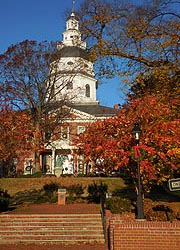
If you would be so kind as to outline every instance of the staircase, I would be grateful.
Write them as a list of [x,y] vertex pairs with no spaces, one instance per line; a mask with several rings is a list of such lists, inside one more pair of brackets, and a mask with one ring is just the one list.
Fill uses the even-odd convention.
[[48,243],[55,244],[59,243],[66,244],[89,243],[104,243],[104,238],[101,218],[101,214],[48,214],[16,215],[7,215],[3,214],[5,215],[0,215],[0,243],[12,244],[17,243],[24,243],[28,244],[35,243]]

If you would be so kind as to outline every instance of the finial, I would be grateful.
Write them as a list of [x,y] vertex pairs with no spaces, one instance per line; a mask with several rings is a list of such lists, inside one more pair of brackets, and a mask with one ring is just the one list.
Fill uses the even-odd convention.
[[72,15],[74,15],[75,9],[75,0],[72,0]]

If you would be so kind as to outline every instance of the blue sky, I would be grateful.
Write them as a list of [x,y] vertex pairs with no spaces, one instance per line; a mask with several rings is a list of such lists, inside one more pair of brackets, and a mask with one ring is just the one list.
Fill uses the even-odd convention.
[[[5,52],[10,45],[15,44],[22,41],[27,39],[31,40],[44,41],[44,40],[53,41],[62,40],[62,33],[65,29],[65,11],[72,9],[72,0],[5,0],[0,0],[0,54]],[[97,91],[97,98],[100,102],[101,106],[102,105],[113,107],[114,103],[121,103],[124,101],[122,91],[118,88],[120,88],[120,79],[115,79],[110,81],[106,80],[107,84],[101,84]],[[75,9],[76,9],[83,0],[76,0]]]

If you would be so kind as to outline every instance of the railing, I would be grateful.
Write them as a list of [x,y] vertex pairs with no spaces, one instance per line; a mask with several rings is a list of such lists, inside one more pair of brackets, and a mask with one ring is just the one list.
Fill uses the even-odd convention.
[[100,197],[100,208],[101,216],[102,220],[103,230],[105,241],[106,243],[107,239],[106,224],[106,219],[105,208],[104,204],[105,206],[105,194],[102,194]]

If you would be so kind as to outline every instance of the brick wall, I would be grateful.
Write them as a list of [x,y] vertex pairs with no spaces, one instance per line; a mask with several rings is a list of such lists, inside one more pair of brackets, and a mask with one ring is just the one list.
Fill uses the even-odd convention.
[[112,215],[107,217],[107,224],[109,235],[109,240],[110,250],[169,250],[180,250],[180,222],[163,222],[139,221],[130,219],[126,220],[122,219],[117,215]]

